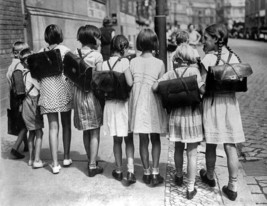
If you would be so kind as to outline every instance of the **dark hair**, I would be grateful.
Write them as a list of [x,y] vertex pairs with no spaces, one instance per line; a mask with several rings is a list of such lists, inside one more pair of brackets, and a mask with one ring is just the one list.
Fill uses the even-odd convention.
[[50,45],[55,44],[59,44],[63,42],[63,34],[61,29],[58,25],[52,24],[48,26],[47,26],[45,30],[44,37],[46,42]]
[[101,35],[101,31],[95,26],[91,25],[84,25],[86,26],[82,26],[78,29],[77,36],[77,40],[81,42],[82,45],[86,45],[90,44],[92,45],[96,45],[97,43],[95,38],[96,38],[100,39]]
[[189,30],[192,25],[194,29],[194,26],[191,22],[189,25],[188,23],[188,28]]
[[176,35],[176,44],[179,45],[182,43],[187,43],[189,39],[189,35],[187,31],[180,31],[182,32],[178,32]]
[[209,26],[205,29],[205,32],[211,36],[213,38],[217,39],[218,51],[217,59],[216,64],[217,65],[218,65],[221,59],[221,55],[222,47],[224,46],[230,51],[228,52],[234,53],[240,62],[241,62],[240,58],[227,46],[228,42],[228,31],[225,25],[223,24],[219,24],[219,23],[217,24],[213,24]]
[[13,53],[15,58],[18,58],[19,56],[19,52],[24,49],[29,48],[29,45],[26,43],[22,41],[17,41],[13,44],[12,49],[12,53]]
[[103,26],[105,27],[112,26],[113,25],[112,18],[111,18],[107,16],[103,19]]
[[118,52],[123,56],[125,52],[125,48],[126,50],[129,46],[129,42],[127,38],[123,35],[117,35],[113,37],[111,41],[111,48],[110,46],[111,53]]
[[158,38],[156,34],[152,29],[148,28],[143,28],[139,33],[137,37],[136,45],[138,50],[143,52],[146,51],[150,51],[157,50],[159,46],[159,43]]
[[[21,62],[24,62],[25,60],[26,58],[27,60],[28,56],[32,54],[32,52],[30,48],[24,48],[26,49],[22,49],[19,53],[19,58]],[[27,55],[26,57],[24,56]]]

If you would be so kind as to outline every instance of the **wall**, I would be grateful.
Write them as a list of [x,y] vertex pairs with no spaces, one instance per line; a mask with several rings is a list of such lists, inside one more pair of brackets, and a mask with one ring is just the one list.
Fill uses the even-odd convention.
[[8,100],[8,84],[6,79],[6,75],[7,69],[11,62],[12,58],[11,50],[13,42],[20,40],[24,40],[23,20],[22,9],[20,0],[0,0],[0,71],[1,75],[0,84],[0,112],[1,116],[6,114],[6,109],[9,105]]

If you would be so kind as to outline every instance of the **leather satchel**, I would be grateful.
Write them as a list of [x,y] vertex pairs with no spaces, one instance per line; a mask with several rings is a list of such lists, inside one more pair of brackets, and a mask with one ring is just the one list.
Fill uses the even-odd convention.
[[92,87],[94,94],[100,101],[111,100],[117,100],[126,101],[129,97],[129,93],[131,89],[128,85],[126,81],[125,74],[120,72],[113,71],[114,66],[115,67],[116,63],[120,61],[121,59],[120,57],[114,64],[111,68],[108,60],[107,62],[110,70],[108,71],[97,71],[93,73]]
[[71,52],[66,53],[66,54],[63,61],[64,69],[64,75],[70,79],[74,84],[85,92],[87,92],[91,91],[91,86],[92,74],[93,68],[87,64],[84,60],[85,57],[89,55],[92,51],[89,52],[83,56],[82,57],[81,51],[79,48],[78,51],[79,56],[76,55]]
[[215,94],[213,93],[219,93],[240,92],[246,92],[248,88],[247,87],[247,77],[251,75],[253,72],[251,66],[248,64],[239,63],[231,64],[229,63],[232,56],[232,53],[230,53],[227,61],[224,65],[210,66],[208,70],[206,82],[206,91],[209,95],[209,93]]
[[61,74],[63,70],[63,66],[62,61],[61,54],[59,49],[53,49],[49,51],[46,51],[30,55],[28,58],[28,61],[29,69],[31,73],[32,77],[38,80],[41,80],[42,78],[49,77]]
[[183,77],[184,74],[188,68],[188,66],[183,73],[180,78],[179,76],[175,69],[174,70],[175,73],[177,77],[176,79],[168,80],[159,82],[158,89],[158,91],[162,99],[163,107],[167,109],[168,113],[172,109],[187,106],[191,106],[198,105],[201,101],[201,99],[197,81],[197,77],[196,75],[187,77]]

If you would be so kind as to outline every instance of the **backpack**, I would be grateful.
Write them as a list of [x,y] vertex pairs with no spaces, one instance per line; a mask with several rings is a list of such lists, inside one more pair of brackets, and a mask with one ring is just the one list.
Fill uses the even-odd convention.
[[17,68],[20,63],[18,63],[15,67],[15,68],[11,76],[11,88],[14,95],[16,97],[20,99],[24,99],[25,95],[25,88],[24,79],[23,81],[24,76],[23,71],[18,69]]
[[79,57],[71,52],[66,53],[66,54],[63,61],[64,69],[64,75],[70,79],[74,84],[85,92],[89,92],[91,89],[92,72],[93,68],[87,64],[84,60],[85,57],[89,55],[92,51],[89,52],[83,56],[80,49],[76,49],[78,50]]

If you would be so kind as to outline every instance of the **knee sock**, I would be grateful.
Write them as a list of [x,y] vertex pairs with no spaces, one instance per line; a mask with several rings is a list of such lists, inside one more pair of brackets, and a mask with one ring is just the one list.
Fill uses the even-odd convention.
[[159,174],[159,168],[152,168],[152,174]]
[[187,188],[188,191],[191,192],[194,190],[195,180],[196,179],[188,179]]
[[151,173],[150,168],[146,169],[144,169],[144,175],[150,175]]
[[236,192],[237,190],[237,177],[229,177],[228,188],[230,190]]

